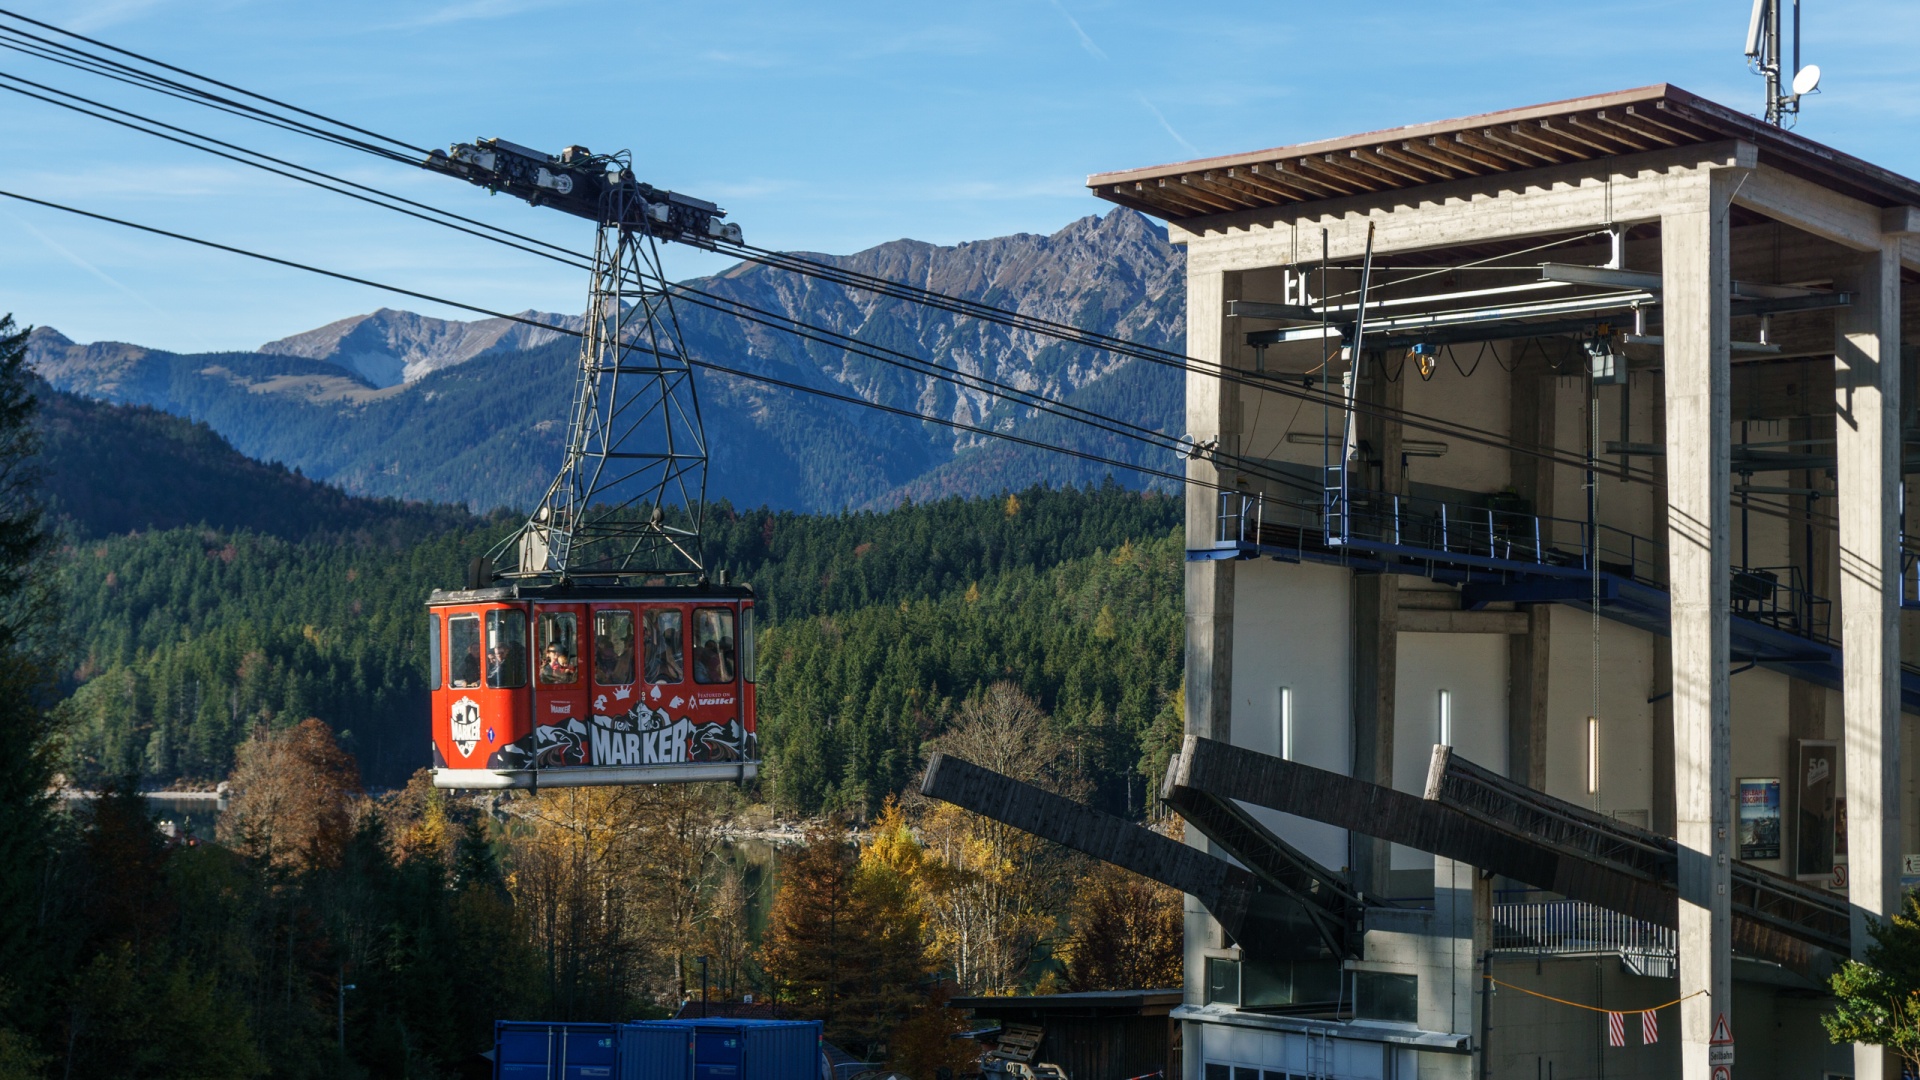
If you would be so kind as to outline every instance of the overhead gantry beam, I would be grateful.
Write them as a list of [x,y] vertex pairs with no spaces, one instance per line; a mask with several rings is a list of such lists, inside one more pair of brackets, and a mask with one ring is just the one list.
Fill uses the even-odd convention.
[[1277,899],[1299,906],[1320,935],[1323,944],[1336,956],[1358,957],[1363,903],[1340,878],[1278,839],[1239,809],[1201,798],[1196,826],[1251,871],[1126,820],[952,756],[936,752],[928,765],[921,793],[1132,871],[1196,897],[1234,940],[1243,941],[1254,908]]
[[[1670,928],[1678,924],[1678,855],[1673,840],[1598,815],[1504,779],[1437,746],[1424,798],[1220,742],[1189,736],[1170,765],[1163,794],[1171,802],[1202,792],[1213,798],[1243,801],[1385,839],[1509,877],[1532,886]],[[1845,904],[1812,889],[1742,864],[1735,869],[1733,889],[1735,947],[1804,974],[1819,974],[1848,943]]]
[[1238,938],[1242,932],[1257,883],[1250,872],[1134,823],[944,753],[935,753],[929,761],[921,787],[921,793],[1129,870],[1196,897],[1232,937]]

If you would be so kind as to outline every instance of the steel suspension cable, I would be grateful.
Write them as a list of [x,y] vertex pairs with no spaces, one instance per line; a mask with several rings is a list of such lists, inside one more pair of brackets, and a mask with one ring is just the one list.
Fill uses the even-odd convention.
[[[14,81],[166,129],[159,131],[0,82],[0,88],[326,190],[580,269],[592,269],[583,255],[550,243],[247,148],[0,71],[0,80]],[[1189,448],[1176,436],[975,374],[944,368],[936,361],[877,345],[733,298],[657,278],[653,285],[682,295],[698,306],[784,331],[979,392],[1173,452],[1186,452]],[[1305,484],[1252,459],[1235,459],[1237,469],[1289,486],[1310,490]],[[171,131],[239,152],[230,154],[165,132]],[[453,220],[446,221],[406,208],[417,207]],[[304,175],[263,164],[262,160],[285,166]],[[524,240],[547,250],[539,250],[513,240]]]
[[[866,289],[869,283],[882,293],[1005,326],[1185,370],[1244,386],[1327,406],[1337,399],[1323,391],[1299,390],[1274,380],[1253,378],[1218,363],[1204,361],[1172,350],[1135,343],[1106,334],[1020,313],[789,254],[743,245],[698,245],[760,264],[831,280],[844,286]],[[416,166],[418,162],[392,151],[271,114],[265,110],[149,73],[107,58],[96,57],[74,47],[10,27],[0,26],[0,30],[32,39],[94,63],[120,69],[145,82],[74,64],[67,65],[179,97],[183,95],[166,89],[173,86],[197,102],[232,112],[292,131]],[[1586,462],[1553,448],[1526,445],[1500,433],[1405,410],[1356,401],[1353,411],[1412,427],[1538,458],[1564,467],[1583,468]],[[0,15],[10,16],[207,83],[424,154],[423,148],[151,58],[0,9]],[[1660,489],[1666,485],[1653,470],[1629,468],[1624,478]],[[397,196],[388,197],[512,236],[521,235]],[[1758,511],[1776,517],[1801,517],[1787,507],[1756,503]],[[1232,456],[1215,451],[1205,454],[1216,466]],[[522,238],[562,253],[568,250],[523,236]]]
[[[1,189],[2,197],[322,276],[575,337],[584,337],[583,332],[411,289],[106,215]],[[1118,469],[1146,474],[1191,486],[1217,491],[1237,490],[1188,476],[1039,441],[988,428],[928,415],[911,410],[712,362],[683,356],[688,364],[747,380],[935,424],[1090,461]]]
[[[380,133],[170,64],[0,7],[0,16],[5,16],[139,61],[211,85],[355,132],[418,154],[429,153],[426,149]],[[182,86],[190,91],[213,99],[226,100],[207,92]],[[78,52],[73,47],[42,39],[64,50]],[[235,102],[227,102],[243,108],[255,108]],[[110,61],[121,68],[127,66]]]

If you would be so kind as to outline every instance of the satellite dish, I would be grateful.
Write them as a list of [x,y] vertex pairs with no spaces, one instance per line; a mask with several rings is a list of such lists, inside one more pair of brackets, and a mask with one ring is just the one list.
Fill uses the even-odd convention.
[[1819,65],[1807,65],[1796,74],[1792,81],[1792,91],[1797,96],[1811,94],[1817,90],[1821,74]]

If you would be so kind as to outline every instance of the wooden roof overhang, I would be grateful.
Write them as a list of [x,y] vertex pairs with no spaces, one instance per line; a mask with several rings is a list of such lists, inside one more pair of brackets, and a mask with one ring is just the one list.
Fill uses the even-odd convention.
[[1090,176],[1086,184],[1097,197],[1171,221],[1396,191],[1445,182],[1735,139],[1756,145],[1760,162],[1877,207],[1920,206],[1920,183],[1665,83],[1641,88],[1260,151]]

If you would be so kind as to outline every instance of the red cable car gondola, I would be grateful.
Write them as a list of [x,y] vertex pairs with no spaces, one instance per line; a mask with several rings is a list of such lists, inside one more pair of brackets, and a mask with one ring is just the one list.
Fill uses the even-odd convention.
[[637,182],[625,154],[595,155],[578,146],[553,156],[490,138],[430,155],[425,167],[597,222],[598,236],[565,460],[540,504],[520,529],[470,567],[465,589],[434,591],[428,603],[434,782],[439,787],[491,789],[752,779],[758,766],[753,677],[753,591],[708,580],[700,540],[707,454],[690,367],[658,258],[658,239],[711,247],[715,238],[738,242],[740,232],[716,205]]
[[753,593],[743,586],[570,587],[507,585],[468,590],[436,590],[429,601],[435,785],[458,788],[504,788],[753,779],[758,768],[753,676]]

